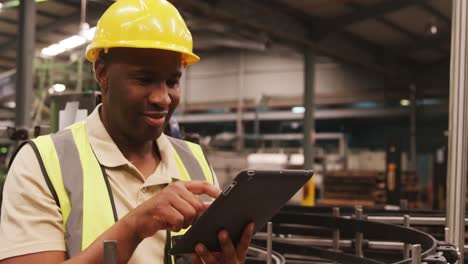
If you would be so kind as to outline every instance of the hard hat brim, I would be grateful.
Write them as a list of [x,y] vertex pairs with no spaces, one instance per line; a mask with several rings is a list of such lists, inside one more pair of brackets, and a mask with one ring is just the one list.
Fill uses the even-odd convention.
[[90,62],[94,63],[99,55],[99,52],[104,49],[115,48],[140,48],[157,49],[178,52],[182,54],[182,66],[188,66],[197,63],[200,59],[200,57],[184,47],[178,45],[165,43],[160,41],[122,41],[110,43],[106,43],[105,41],[97,41],[92,43],[87,47],[86,52],[86,57]]

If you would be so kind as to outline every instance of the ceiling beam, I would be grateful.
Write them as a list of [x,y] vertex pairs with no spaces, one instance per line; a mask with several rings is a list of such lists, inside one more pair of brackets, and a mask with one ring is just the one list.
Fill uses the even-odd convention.
[[451,25],[451,19],[448,17],[447,17],[441,12],[427,3],[425,3],[421,5],[425,10],[438,18],[444,22],[448,25]]
[[18,24],[18,20],[4,17],[0,17],[0,22],[4,22],[10,24],[16,25]]
[[2,55],[0,55],[0,60],[6,60],[11,61],[12,60],[16,60],[16,58],[14,57],[9,57]]
[[379,64],[386,65],[392,64],[396,67],[402,70],[408,71],[413,68],[419,66],[419,63],[413,59],[402,55],[402,50],[398,49],[389,48],[385,48],[374,43],[357,35],[347,31],[344,31],[339,34],[344,37],[345,41],[354,44],[354,46],[364,50],[368,51],[375,61],[375,62]]
[[4,66],[5,67],[14,68],[16,65],[16,60],[13,60],[13,61],[9,59],[7,60],[0,59],[0,65]]
[[[36,37],[42,35],[55,31],[55,30],[63,28],[64,25],[71,23],[75,23],[80,21],[81,15],[80,11],[78,11],[69,16],[63,17],[42,26],[37,29],[36,33]],[[4,51],[8,49],[15,48],[16,42],[16,38],[12,38],[8,40],[0,43],[0,52]],[[103,13],[105,9],[101,8],[94,7],[88,11],[88,14],[95,16],[97,16]]]
[[54,2],[67,6],[72,7],[78,9],[80,9],[81,5],[80,6],[80,1],[78,0],[79,1],[63,0],[54,0]]
[[277,0],[255,0],[255,3],[259,3],[264,7],[262,8],[267,8],[272,11],[289,15],[293,17],[305,25],[310,26],[310,25],[314,25],[314,23],[319,24],[323,22],[320,19],[306,13],[305,13],[303,9],[298,8]]
[[364,20],[369,19],[380,17],[388,13],[396,11],[410,6],[425,3],[429,0],[393,0],[391,1],[384,1],[380,3],[370,6],[361,8],[358,12],[352,12],[348,14],[332,19],[328,21],[323,24],[323,33],[325,34],[337,31],[340,31],[346,27]]
[[[49,19],[53,19],[55,20],[60,18],[61,16],[54,15],[50,13],[39,10],[37,10],[36,13],[41,16]],[[19,22],[19,20],[18,19],[14,19],[0,16],[0,22],[5,22],[11,24],[15,24],[16,26]]]
[[[99,5],[102,7],[108,7],[116,1],[117,0],[87,0],[88,5],[88,9],[90,5]],[[77,8],[81,8],[81,0],[54,0],[57,2],[68,5],[69,6]]]
[[17,34],[16,36],[16,33],[0,32],[0,36],[3,37],[16,38]]
[[[382,63],[387,64],[391,58],[392,59],[392,63],[403,64],[410,66],[415,66],[418,64],[413,59],[402,56],[397,50],[392,50],[386,49],[385,53],[381,52],[384,48],[356,34],[346,31],[339,31],[339,35],[349,42],[355,47],[368,53],[372,57],[374,58],[377,63]],[[313,27],[324,22],[319,18],[311,15],[298,8],[289,5],[283,2],[272,0],[256,0],[256,2],[262,3],[267,7],[274,10],[274,11],[286,13],[299,20],[306,27],[311,29],[311,37],[316,40],[319,40],[317,32],[318,28]],[[403,69],[407,66],[400,65],[399,67]]]
[[43,17],[45,17],[51,19],[58,19],[62,16],[58,16],[51,13],[39,10],[36,10],[37,14]]
[[[451,37],[451,33],[449,32],[443,33],[443,32],[437,34],[433,36],[430,36],[426,38],[422,38],[417,42],[415,42],[408,46],[402,47],[402,50],[406,50],[407,54],[410,54],[416,51],[424,49],[428,49],[432,48],[433,43],[435,43],[441,47],[441,45],[449,43],[450,45]],[[444,54],[448,54],[449,56],[450,50],[451,49],[442,49],[444,50]]]
[[[251,18],[247,18],[243,17],[241,7],[246,8],[239,4],[239,9],[236,10],[232,5],[229,12],[219,8],[214,8],[205,1],[197,0],[171,0],[178,8],[198,16],[202,16],[209,20],[227,24],[240,30],[245,30],[265,34],[272,40],[295,48],[300,52],[305,48],[313,50],[319,55],[325,56],[343,63],[361,67],[369,70],[373,72],[385,75],[391,79],[396,84],[406,83],[408,79],[408,73],[400,70],[396,71],[385,66],[364,60],[355,54],[346,54],[330,48],[330,47],[319,45],[315,40],[310,37],[310,34],[298,34],[293,32],[300,32],[308,27],[298,28],[292,28],[288,31],[277,29],[281,27],[273,23],[281,23],[279,18],[275,21],[272,20],[270,24],[261,23],[257,23]],[[276,17],[273,13],[270,17]]]
[[[413,42],[418,43],[425,43],[425,47],[433,49],[443,53],[447,53],[447,51],[434,42],[431,42],[430,39],[425,38],[413,32],[412,32],[405,28],[395,23],[384,17],[376,17],[375,19],[386,26],[403,34],[412,39]],[[347,3],[347,6],[351,7],[355,12],[359,12],[359,10],[363,8],[359,4],[351,3]]]

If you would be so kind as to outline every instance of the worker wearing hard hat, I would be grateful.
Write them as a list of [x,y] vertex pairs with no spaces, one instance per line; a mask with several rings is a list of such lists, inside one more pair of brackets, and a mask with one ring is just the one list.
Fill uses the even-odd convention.
[[[179,103],[181,68],[198,62],[200,58],[192,52],[192,37],[178,11],[167,0],[119,0],[104,13],[98,23],[94,39],[87,49],[86,56],[94,65],[95,75],[102,92],[102,104],[85,120],[55,134],[40,137],[30,141],[21,148],[14,159],[5,184],[0,226],[0,263],[59,263],[65,261],[72,263],[100,263],[103,258],[103,240],[117,240],[118,263],[170,263],[175,261],[167,252],[171,245],[170,238],[191,225],[207,206],[197,195],[205,194],[214,198],[219,195],[215,177],[199,145],[163,135],[164,127]],[[223,252],[211,253],[201,244],[197,244],[191,257],[192,263],[243,263],[253,230],[253,223],[246,228],[239,244],[234,247],[226,231],[221,231],[218,236]]]

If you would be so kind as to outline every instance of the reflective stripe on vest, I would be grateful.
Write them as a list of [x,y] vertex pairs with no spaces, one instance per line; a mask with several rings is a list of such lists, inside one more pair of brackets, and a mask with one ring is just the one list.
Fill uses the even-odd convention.
[[[52,193],[58,199],[57,203],[60,207],[63,219],[63,226],[68,256],[73,257],[86,248],[101,234],[113,225],[117,219],[116,211],[110,186],[105,171],[99,163],[92,149],[88,137],[85,122],[80,122],[55,134],[39,137],[33,140],[31,145],[38,156],[38,160],[53,188]],[[171,143],[177,166],[183,180],[205,180],[212,184],[214,183],[214,176],[200,146],[195,144],[168,137]]]

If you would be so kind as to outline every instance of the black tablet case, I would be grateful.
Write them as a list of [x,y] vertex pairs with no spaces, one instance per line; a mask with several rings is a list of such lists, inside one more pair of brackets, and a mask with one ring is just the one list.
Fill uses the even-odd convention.
[[240,172],[230,185],[225,188],[223,192],[200,218],[186,233],[185,235],[173,238],[173,246],[170,252],[173,255],[193,253],[195,245],[199,242],[203,243],[210,251],[215,252],[221,251],[217,236],[218,232],[223,229],[227,230],[233,242],[234,246],[236,246],[242,235],[244,229],[247,224],[254,221],[255,225],[254,233],[261,229],[280,209],[313,175],[313,171],[297,170],[267,171],[266,170],[245,170]]

